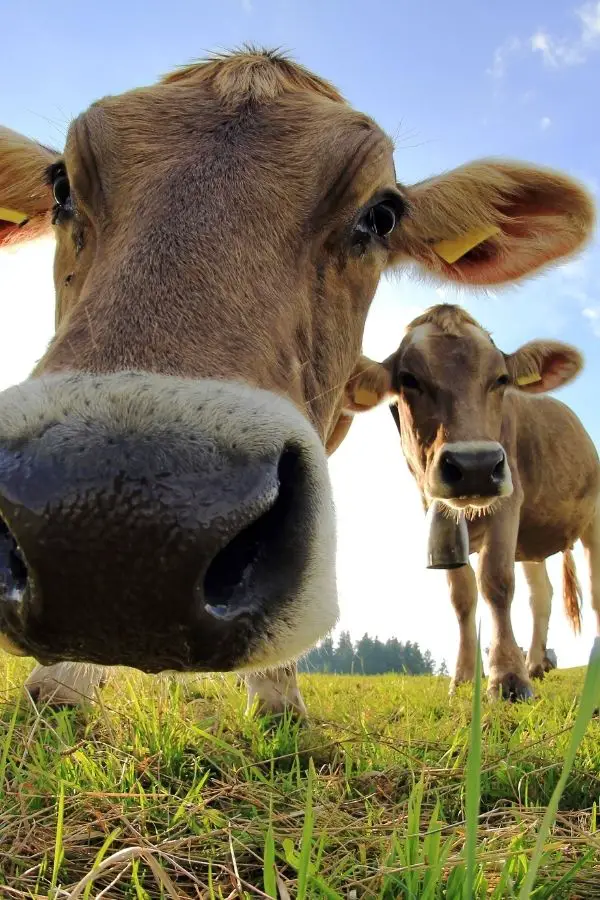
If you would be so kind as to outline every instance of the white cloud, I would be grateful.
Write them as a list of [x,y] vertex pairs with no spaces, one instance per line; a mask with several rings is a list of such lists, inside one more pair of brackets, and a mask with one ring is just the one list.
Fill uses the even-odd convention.
[[531,51],[541,53],[544,63],[551,67],[571,66],[584,64],[591,53],[600,50],[600,0],[583,4],[575,13],[579,21],[579,33],[573,38],[554,37],[542,28],[535,32],[530,39]]
[[520,39],[516,37],[512,37],[508,39],[495,50],[492,65],[486,72],[497,80],[501,80],[506,73],[507,60],[521,50],[522,44]]
[[541,130],[546,130],[550,127],[551,123],[551,119],[549,117],[545,116],[540,121],[540,126]]
[[600,282],[599,255],[600,246],[595,243],[585,254],[562,265],[556,272],[558,295],[568,303],[574,302],[579,308],[580,313],[588,325],[591,332],[594,336],[600,338],[600,302],[598,298],[597,286]]
[[585,62],[586,56],[578,40],[572,41],[557,39],[542,31],[538,31],[531,37],[531,49],[535,52],[541,52],[545,64],[552,67],[577,65]]
[[600,337],[600,304],[595,306],[589,306],[582,309],[582,314],[589,322],[592,333],[597,337]]
[[582,23],[582,39],[583,43],[588,45],[600,41],[600,1],[587,3],[576,12]]
[[[574,66],[584,64],[592,53],[600,51],[600,0],[590,0],[575,10],[574,15],[577,21],[577,28],[574,35],[565,37],[553,35],[542,26],[532,34],[527,42],[516,36],[510,37],[494,50],[492,65],[486,71],[496,82],[502,81],[506,74],[509,61],[517,55],[521,55],[529,48],[534,53],[540,54],[545,65],[552,68]],[[535,91],[527,90],[521,95],[521,102],[528,103],[535,98]]]

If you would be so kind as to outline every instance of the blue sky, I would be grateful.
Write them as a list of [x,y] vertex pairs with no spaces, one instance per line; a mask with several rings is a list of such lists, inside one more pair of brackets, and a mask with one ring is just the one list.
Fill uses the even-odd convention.
[[[556,0],[506,0],[500,3],[453,2],[380,2],[369,5],[362,0],[221,0],[217,2],[106,2],[89,6],[32,2],[6,5],[2,9],[4,81],[0,102],[1,123],[60,148],[69,119],[98,97],[150,82],[168,70],[212,50],[230,48],[246,41],[288,49],[298,60],[334,82],[354,105],[373,116],[395,140],[398,178],[409,183],[482,155],[511,156],[561,168],[581,178],[598,195],[600,188],[600,119],[597,94],[600,83],[600,2],[569,3]],[[343,623],[358,637],[364,631],[418,641],[453,664],[458,634],[441,575],[424,571],[422,513],[417,494],[406,472],[389,412],[382,410],[363,416],[331,463],[339,525],[338,566]],[[598,240],[576,261],[515,288],[491,294],[461,294],[458,298],[494,335],[495,341],[507,351],[534,337],[555,337],[575,343],[586,355],[586,369],[578,381],[558,395],[575,409],[596,441],[600,444],[600,418],[597,400],[600,369],[600,249]],[[0,388],[24,378],[50,338],[53,323],[50,241],[0,257]],[[381,283],[367,326],[364,351],[381,359],[399,343],[404,325],[424,307],[440,300],[445,293],[401,277]],[[570,637],[561,608],[557,558],[549,565],[556,592],[550,642],[564,665],[584,662],[593,636],[592,617],[586,600],[584,637]],[[523,581],[519,577],[513,619],[519,641],[525,646],[531,630]],[[489,632],[489,617],[481,605],[484,640]]]

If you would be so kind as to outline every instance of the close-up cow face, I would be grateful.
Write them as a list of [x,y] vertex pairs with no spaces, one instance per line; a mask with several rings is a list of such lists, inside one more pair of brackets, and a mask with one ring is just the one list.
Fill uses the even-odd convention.
[[[409,187],[395,170],[392,143],[372,120],[354,111],[328,83],[276,54],[248,51],[180,69],[157,84],[96,102],[70,125],[64,152],[55,152],[8,130],[0,130],[0,205],[5,211],[0,238],[8,243],[55,234],[56,335],[30,378],[0,395],[0,626],[4,645],[46,663],[69,660],[128,665],[147,670],[226,670],[267,665],[298,655],[334,624],[337,614],[333,515],[326,461],[351,422],[345,387],[359,359],[366,316],[383,270],[410,261],[437,278],[469,286],[511,282],[577,251],[591,233],[593,205],[584,188],[563,175],[518,163],[480,161]],[[499,441],[494,430],[505,371],[499,351],[478,362],[492,400],[480,439]],[[454,443],[473,438],[458,426],[445,439]],[[405,409],[426,410],[426,390]],[[432,383],[442,378],[439,359],[430,371]]]
[[511,354],[501,352],[486,331],[462,308],[446,304],[431,308],[411,323],[399,349],[384,366],[390,373],[390,386],[398,395],[398,420],[405,456],[428,501],[439,500],[454,510],[485,511],[513,493],[513,481],[507,448],[514,443],[514,420],[506,411],[507,390],[516,389],[528,393],[540,393],[552,390],[572,380],[582,368],[582,357],[576,349],[556,341],[532,341]]

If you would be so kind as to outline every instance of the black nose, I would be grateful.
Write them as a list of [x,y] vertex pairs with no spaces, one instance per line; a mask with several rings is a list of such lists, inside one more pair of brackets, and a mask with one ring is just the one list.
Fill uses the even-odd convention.
[[439,480],[449,492],[449,497],[496,496],[506,477],[506,458],[504,450],[500,445],[490,442],[489,446],[478,445],[474,448],[446,449],[441,451],[438,462],[438,472]]
[[83,431],[75,436],[71,428],[70,450],[56,455],[31,448],[0,451],[0,630],[43,663],[66,659],[131,666],[151,671],[168,669],[223,670],[238,665],[274,611],[296,592],[306,558],[311,499],[301,452],[286,446],[259,459],[219,450],[208,440],[180,441],[170,453],[163,444],[123,439],[87,440]]

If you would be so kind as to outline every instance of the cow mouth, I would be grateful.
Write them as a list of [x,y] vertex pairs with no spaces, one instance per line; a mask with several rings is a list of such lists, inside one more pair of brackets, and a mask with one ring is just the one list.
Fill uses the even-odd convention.
[[473,496],[435,498],[444,504],[452,513],[464,513],[468,519],[491,514],[496,510],[502,501],[502,497],[498,495],[494,496],[473,495]]

